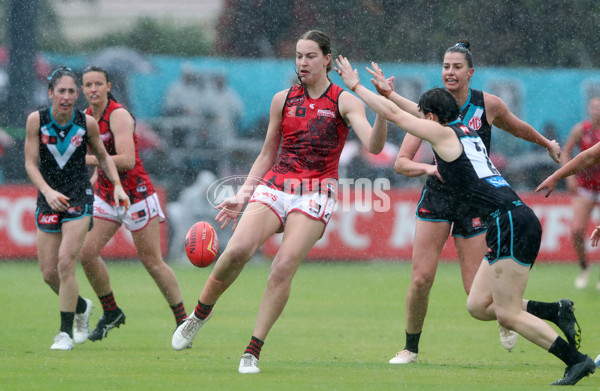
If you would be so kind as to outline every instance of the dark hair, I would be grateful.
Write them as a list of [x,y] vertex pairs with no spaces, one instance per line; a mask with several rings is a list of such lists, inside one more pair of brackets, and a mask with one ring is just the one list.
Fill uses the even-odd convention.
[[458,118],[460,110],[456,101],[450,92],[443,88],[436,87],[429,90],[422,94],[418,103],[418,110],[424,114],[432,113],[436,115],[440,124],[444,125]]
[[464,55],[470,68],[473,68],[473,63],[472,54],[470,50],[470,42],[466,39],[459,39],[455,45],[449,48],[445,51],[444,55],[448,53],[460,53]]
[[[90,72],[99,72],[104,74],[107,83],[111,82],[110,81],[109,76],[107,72],[104,68],[94,65],[90,65],[83,70],[82,74],[82,78],[83,80],[83,75]],[[117,101],[111,93],[112,92],[108,92],[108,96],[109,100]]]
[[72,78],[77,82],[77,78],[75,73],[72,70],[72,69],[66,66],[61,66],[53,71],[51,75],[48,78],[49,82],[48,87],[49,90],[54,91],[54,87],[63,76],[68,76]]
[[[331,40],[329,36],[323,32],[318,30],[309,30],[301,36],[298,40],[311,40],[317,43],[324,56],[332,53],[331,44]],[[328,74],[333,68],[333,58],[327,66],[326,70]],[[302,83],[298,74],[298,79],[301,85]]]

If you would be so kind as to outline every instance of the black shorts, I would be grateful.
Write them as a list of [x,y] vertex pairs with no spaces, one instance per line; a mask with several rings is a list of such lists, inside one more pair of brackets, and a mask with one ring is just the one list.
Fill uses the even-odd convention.
[[488,221],[488,230],[486,236],[487,245],[489,249],[486,258],[490,265],[494,263],[499,259],[510,258],[522,265],[532,267],[538,254],[541,242],[542,228],[539,220],[531,208],[525,205],[503,212],[498,216]]
[[69,200],[70,208],[65,212],[58,212],[50,208],[46,202],[38,202],[38,206],[36,212],[36,226],[42,231],[52,233],[61,232],[62,228],[62,223],[82,218],[86,216],[92,217],[89,224],[88,231],[92,229],[93,225],[93,198],[87,197],[80,202]]
[[425,186],[422,191],[417,207],[416,217],[422,221],[445,222],[452,224],[452,236],[456,237],[467,238],[476,236],[486,232],[487,228],[482,219],[474,214],[468,205],[462,204],[453,199],[450,193]]

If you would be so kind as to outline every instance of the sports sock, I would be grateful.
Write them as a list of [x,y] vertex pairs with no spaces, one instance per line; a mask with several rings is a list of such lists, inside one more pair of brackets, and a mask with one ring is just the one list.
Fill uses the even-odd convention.
[[560,306],[558,302],[549,303],[530,300],[527,304],[527,312],[541,319],[547,320],[556,323],[558,319],[558,314]]
[[110,293],[104,296],[99,296],[99,299],[101,303],[104,312],[112,311],[117,309],[118,307],[116,303],[116,301],[114,297],[113,292],[110,292]]
[[80,296],[78,296],[78,299],[76,309],[76,314],[80,314],[85,312],[87,308],[87,304],[85,300]]
[[421,334],[421,332],[419,333],[414,334],[410,334],[406,331],[406,342],[405,347],[404,349],[414,353],[418,353],[418,347]]
[[73,326],[75,314],[75,312],[65,312],[61,311],[60,313],[61,321],[60,331],[62,332],[66,332],[72,339],[73,337]]
[[185,319],[187,317],[183,302],[180,302],[180,303],[170,307],[175,317],[176,322],[178,325],[182,323]]
[[571,366],[585,360],[586,356],[580,352],[559,336],[553,343],[548,351],[550,353],[554,355],[561,360],[568,366]]
[[194,315],[198,318],[202,320],[206,319],[210,314],[214,306],[214,304],[212,305],[208,305],[204,304],[199,301],[194,311]]
[[252,335],[251,340],[246,349],[244,353],[249,353],[253,355],[258,359],[259,359],[260,354],[263,344],[264,346],[264,341],[263,341],[259,339]]

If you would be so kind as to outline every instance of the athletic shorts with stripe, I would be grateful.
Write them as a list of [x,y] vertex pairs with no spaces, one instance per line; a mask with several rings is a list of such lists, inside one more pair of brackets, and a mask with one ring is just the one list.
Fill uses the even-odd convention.
[[446,222],[452,224],[452,237],[468,238],[476,236],[486,232],[487,227],[482,218],[477,216],[471,211],[469,206],[458,202],[448,193],[444,191],[426,186],[424,186],[417,207],[416,217],[420,220],[435,222]]
[[300,194],[301,195],[287,193],[264,185],[258,185],[249,201],[261,203],[273,211],[277,216],[281,223],[281,227],[280,232],[282,232],[288,216],[291,212],[297,211],[313,219],[322,221],[326,226],[329,221],[337,203],[335,199],[330,197],[326,192],[315,192]]
[[158,217],[160,223],[166,219],[160,205],[157,193],[153,194],[131,205],[127,211],[122,207],[117,207],[108,203],[95,194],[94,205],[94,217],[100,219],[111,221],[119,224],[123,224],[129,231],[137,231],[142,229],[147,226],[151,219]]
[[[62,223],[82,218],[86,216],[92,216],[93,206],[92,202],[93,198],[87,195],[79,199],[70,198],[69,203],[69,209],[65,212],[58,212],[52,209],[45,201],[39,202],[36,211],[36,226],[42,231],[50,233],[62,232]],[[88,228],[88,231],[92,229],[93,225],[93,217]]]
[[532,267],[538,254],[541,242],[542,228],[539,220],[531,208],[524,204],[513,209],[501,212],[499,215],[488,220],[488,230],[486,236],[487,245],[489,249],[485,257],[490,265],[500,259],[510,258],[522,265]]

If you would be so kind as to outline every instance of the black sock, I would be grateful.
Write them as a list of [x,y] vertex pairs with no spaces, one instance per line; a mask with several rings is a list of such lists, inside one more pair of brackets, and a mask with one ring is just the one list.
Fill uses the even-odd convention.
[[548,352],[554,355],[565,363],[569,367],[573,365],[583,361],[586,357],[567,342],[559,336],[556,339],[551,346]]
[[61,321],[60,331],[63,332],[67,333],[72,339],[73,337],[73,326],[75,314],[74,312],[65,312],[61,311],[60,313]]
[[210,314],[215,304],[209,305],[204,304],[199,301],[196,307],[195,308],[194,313],[196,317],[202,320],[206,319]]
[[414,353],[418,353],[418,347],[421,334],[422,333],[410,334],[406,331],[406,344],[404,349]]
[[251,340],[244,353],[249,353],[253,355],[258,359],[259,359],[260,354],[263,344],[264,346],[264,341],[263,341],[259,339],[252,335]]
[[539,302],[530,300],[527,304],[527,312],[541,319],[547,320],[556,323],[558,315],[559,309],[560,308],[558,302],[549,303],[543,302]]
[[76,309],[76,314],[80,314],[85,312],[87,308],[87,304],[85,300],[80,296],[78,296],[78,299]]

